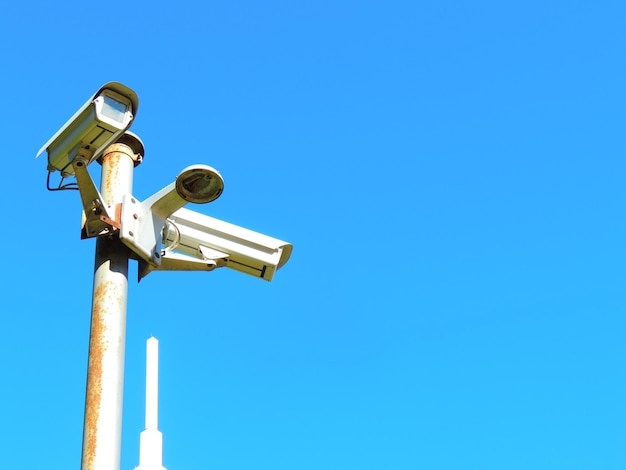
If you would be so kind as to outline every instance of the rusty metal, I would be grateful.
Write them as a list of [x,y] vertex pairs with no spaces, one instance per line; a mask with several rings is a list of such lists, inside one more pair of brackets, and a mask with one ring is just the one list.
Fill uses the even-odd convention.
[[121,226],[119,222],[113,219],[111,219],[105,216],[100,216],[100,220],[106,224],[114,229],[119,230],[120,230]]
[[[108,147],[106,151],[111,151],[117,149],[112,147],[115,145],[124,145],[130,148],[131,153],[131,157],[133,161],[135,167],[142,163],[145,151],[143,143],[139,137],[135,134],[127,130],[117,141],[116,143]],[[102,163],[104,156],[100,156],[97,160],[101,165]],[[122,151],[127,152],[127,150],[125,149]]]
[[[119,470],[120,463],[126,318],[129,250],[120,241],[117,236],[97,238],[96,246],[93,293],[83,439],[82,470]],[[106,206],[115,210],[115,217],[119,220],[117,207],[121,202],[123,195],[132,191],[132,180],[135,154],[129,146],[122,144],[113,144],[106,149],[102,162],[101,193]],[[113,225],[116,221],[107,218],[106,222]]]

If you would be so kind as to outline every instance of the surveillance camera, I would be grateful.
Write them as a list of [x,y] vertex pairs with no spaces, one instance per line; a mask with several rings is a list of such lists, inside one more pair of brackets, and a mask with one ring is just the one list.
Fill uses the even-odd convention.
[[224,187],[224,182],[218,171],[207,165],[197,164],[185,168],[177,177],[175,181],[142,202],[130,195],[125,196],[122,203],[120,239],[134,252],[154,267],[158,266],[161,261],[160,255],[162,242],[162,230],[168,217],[189,202],[200,203],[206,203],[216,200],[221,194]]
[[63,178],[76,174],[71,162],[79,153],[90,163],[100,155],[108,145],[115,142],[130,126],[136,115],[138,107],[138,98],[135,92],[121,83],[115,82],[109,82],[101,87],[39,151],[37,158],[46,150],[48,155],[48,171],[60,171]]
[[154,270],[200,270],[209,271],[219,267],[227,267],[271,282],[276,271],[288,261],[292,251],[292,244],[183,208],[187,202],[207,203],[219,198],[224,188],[223,179],[217,171],[206,165],[192,165],[181,172],[173,183],[141,202],[130,194],[125,195],[122,201],[119,236],[121,241],[130,248],[140,262],[139,275],[140,279]]
[[163,231],[163,243],[165,247],[165,251],[162,257],[164,264],[169,256],[176,255],[171,251],[176,251],[198,259],[207,264],[206,270],[210,270],[214,267],[227,267],[271,282],[276,271],[282,267],[289,259],[292,251],[292,245],[288,243],[248,229],[219,220],[209,216],[185,209],[180,209],[169,217]]

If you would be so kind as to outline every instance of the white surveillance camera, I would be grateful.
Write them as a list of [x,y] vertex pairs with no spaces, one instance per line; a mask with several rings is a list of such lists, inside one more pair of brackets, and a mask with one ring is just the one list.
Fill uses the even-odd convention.
[[[165,251],[162,257],[164,266],[168,266],[168,256],[174,255],[174,259],[181,259],[173,251],[186,254],[206,264],[205,270],[210,270],[216,267],[227,267],[271,282],[276,271],[282,267],[290,258],[292,250],[291,244],[251,230],[202,214],[186,209],[179,209],[168,218],[163,233],[163,240]],[[173,263],[171,269],[176,269]]]
[[186,168],[177,176],[176,180],[141,203],[131,195],[126,195],[123,200],[121,214],[121,225],[120,238],[129,248],[154,267],[158,266],[161,261],[160,256],[162,245],[162,231],[166,220],[169,216],[189,202],[200,203],[207,203],[215,200],[222,194],[224,187],[224,182],[218,171],[207,165],[197,164]]
[[184,169],[172,183],[140,203],[132,194],[125,195],[122,201],[119,236],[122,242],[130,248],[140,262],[139,279],[156,270],[210,271],[219,267],[227,267],[268,281],[272,281],[274,274],[289,260],[292,250],[292,244],[183,208],[187,202],[207,203],[219,198],[224,188],[223,179],[216,170],[206,165],[194,165]]
[[41,149],[38,153],[37,158],[46,150],[48,154],[48,170],[61,172],[62,177],[73,176],[75,171],[71,163],[79,153],[86,159],[88,164],[100,156],[106,147],[117,140],[130,126],[136,115],[138,107],[138,97],[133,90],[118,82],[109,82],[101,87]]

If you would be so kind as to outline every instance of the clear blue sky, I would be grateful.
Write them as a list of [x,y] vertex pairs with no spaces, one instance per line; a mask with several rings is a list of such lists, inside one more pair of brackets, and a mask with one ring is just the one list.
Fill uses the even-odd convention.
[[272,470],[623,469],[626,465],[626,5],[617,1],[279,1],[79,2],[25,1],[6,4],[0,16],[0,62],[2,157],[5,169],[0,207],[4,215],[0,329],[0,467],[14,470],[79,468],[91,299],[94,240],[80,240],[80,203],[77,192],[47,192],[45,159],[33,159],[40,146],[106,81],[119,81],[135,89],[141,102],[133,129],[146,143],[145,162],[135,170],[134,195],[141,200],[169,184],[183,167],[202,162],[220,169],[227,187],[215,203],[189,208],[292,242],[294,255],[270,284],[226,269],[207,273],[154,273],[137,285],[133,263],[129,289],[122,469],[131,470],[138,464],[139,432],[143,429],[145,340],[152,334],[160,339],[160,428],[164,436],[164,463],[169,469]]

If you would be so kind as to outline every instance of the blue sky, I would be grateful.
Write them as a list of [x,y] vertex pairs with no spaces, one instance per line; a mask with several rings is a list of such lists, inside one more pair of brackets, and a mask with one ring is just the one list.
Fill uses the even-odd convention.
[[625,159],[626,99],[626,9],[622,2],[368,1],[181,2],[50,3],[27,1],[5,5],[0,16],[3,158],[6,169],[0,206],[5,215],[0,340],[0,452],[3,468],[79,468],[80,462],[92,281],[94,240],[80,240],[80,201],[76,192],[47,192],[45,159],[33,159],[40,146],[105,82],[117,80],[136,90],[141,104],[132,128],[146,144],[145,161],[135,170],[133,195],[142,200],[171,182],[182,168],[204,162],[220,170],[226,185],[220,200],[193,209],[293,243],[293,257],[270,284],[226,269],[207,273],[153,273],[137,285],[132,263],[127,323],[122,469],[138,466],[139,432],[143,429],[145,340],[152,334],[160,340],[160,428],[164,436],[164,464],[167,468],[272,469],[617,469],[626,466],[626,341]]

